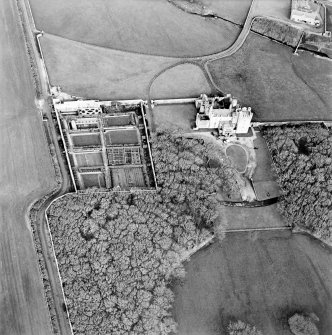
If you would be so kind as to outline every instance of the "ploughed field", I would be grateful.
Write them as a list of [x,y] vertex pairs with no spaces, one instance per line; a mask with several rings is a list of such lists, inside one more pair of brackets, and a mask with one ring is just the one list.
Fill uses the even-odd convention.
[[0,106],[0,225],[1,232],[0,241],[0,335],[46,335],[51,334],[49,314],[44,297],[44,291],[37,263],[37,258],[33,243],[31,231],[26,217],[29,204],[49,192],[55,185],[54,170],[51,163],[46,140],[42,126],[42,122],[34,101],[35,94],[30,71],[30,65],[27,56],[15,1],[0,1],[0,76],[2,80],[0,86],[1,91]]
[[231,233],[227,234],[223,241],[217,242],[194,255],[186,265],[186,277],[182,284],[180,282],[174,286],[175,300],[173,311],[174,317],[178,324],[178,335],[215,335],[226,334],[226,328],[229,322],[238,319],[256,326],[265,334],[274,335],[291,335],[287,323],[287,318],[299,310],[309,313],[314,312],[320,319],[318,326],[321,334],[332,334],[332,281],[331,272],[332,264],[331,249],[324,247],[316,240],[306,235],[298,234],[292,234],[288,231],[281,232]]

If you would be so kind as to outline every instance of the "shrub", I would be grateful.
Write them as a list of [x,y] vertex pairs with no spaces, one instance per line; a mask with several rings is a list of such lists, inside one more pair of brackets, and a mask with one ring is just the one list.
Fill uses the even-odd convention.
[[262,332],[257,329],[255,327],[245,323],[243,321],[239,320],[235,322],[230,322],[227,329],[228,333],[228,335],[262,335]]

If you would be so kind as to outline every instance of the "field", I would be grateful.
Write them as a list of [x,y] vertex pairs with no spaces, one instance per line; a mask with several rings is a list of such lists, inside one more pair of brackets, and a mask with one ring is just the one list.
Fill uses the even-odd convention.
[[148,89],[150,80],[162,69],[175,63],[175,59],[169,58],[135,54],[92,46],[45,34],[41,39],[41,43],[50,80],[52,85],[60,85],[62,90],[73,95],[80,96],[89,99],[109,100],[112,99],[134,99],[147,98]]
[[150,95],[151,99],[183,98],[192,97],[198,97],[202,93],[211,94],[211,88],[202,70],[199,66],[192,64],[180,64],[160,74],[154,81],[150,90]]
[[123,0],[96,0],[92,3],[88,0],[60,0],[56,1],[48,0],[31,0],[31,5],[37,28],[51,34],[57,35],[72,40],[113,49],[145,54],[179,57],[188,56],[199,56],[214,53],[228,48],[236,39],[240,31],[238,27],[231,23],[219,20],[207,19],[185,13],[165,0],[153,0],[153,7],[150,0],[126,0],[125,6]]
[[225,329],[230,320],[239,319],[252,324],[262,330],[263,334],[274,335],[292,335],[287,328],[287,317],[298,311],[313,312],[319,317],[320,334],[330,334],[332,327],[332,278],[329,272],[332,266],[331,249],[321,246],[318,241],[305,235],[293,234],[286,231],[283,232],[228,233],[222,242],[217,242],[194,255],[186,266],[186,277],[185,281],[174,286],[175,300],[173,313],[179,325],[178,335],[226,335]]
[[0,109],[0,206],[0,227],[1,231],[0,242],[0,335],[47,335],[52,334],[50,327],[49,315],[44,297],[44,290],[37,263],[37,258],[27,217],[28,206],[36,199],[40,198],[55,187],[55,177],[40,116],[34,101],[35,94],[30,71],[30,67],[19,22],[15,1],[0,1],[0,46],[0,77],[4,79],[0,85],[1,90]]
[[[220,18],[233,22],[239,25],[243,25],[247,15],[252,0],[203,0],[172,0],[173,2],[178,4],[182,7],[186,7],[188,12],[192,12],[190,8],[198,8],[197,4],[201,3],[205,7],[203,11],[212,13]],[[290,15],[291,1],[289,0],[256,0],[254,16],[269,16],[284,20],[289,20]]]
[[329,61],[316,57],[305,51],[298,56],[294,56],[291,49],[261,37],[250,34],[241,49],[231,57],[213,61],[208,65],[215,82],[223,92],[229,92],[238,97],[243,105],[252,106],[254,113],[254,120],[259,121],[314,120],[332,120],[332,115],[331,111],[332,101],[329,89],[332,84],[331,71],[326,70],[330,65]]

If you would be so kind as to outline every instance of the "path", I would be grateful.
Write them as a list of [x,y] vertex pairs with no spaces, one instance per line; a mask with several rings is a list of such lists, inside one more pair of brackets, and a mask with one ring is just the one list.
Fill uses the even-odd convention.
[[71,187],[70,178],[68,174],[66,164],[64,163],[65,159],[58,144],[58,135],[55,129],[51,114],[52,110],[47,101],[50,95],[48,77],[42,58],[42,51],[39,49],[38,40],[35,35],[37,31],[29,4],[28,0],[23,0],[21,4],[26,19],[25,23],[30,25],[26,27],[29,32],[28,38],[30,38],[31,46],[34,53],[33,57],[36,61],[38,78],[40,85],[42,105],[41,112],[47,120],[49,127],[51,140],[54,146],[61,174],[62,180],[61,184],[57,191],[45,201],[39,209],[37,215],[36,226],[43,253],[43,259],[49,281],[53,301],[51,301],[55,310],[57,322],[57,327],[62,335],[72,334],[72,331],[68,316],[68,312],[63,309],[65,302],[61,279],[60,279],[55,255],[50,245],[51,237],[46,216],[46,212],[50,204],[61,195],[68,193]]

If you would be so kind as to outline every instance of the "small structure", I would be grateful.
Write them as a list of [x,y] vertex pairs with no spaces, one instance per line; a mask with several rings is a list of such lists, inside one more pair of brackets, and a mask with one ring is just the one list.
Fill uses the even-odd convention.
[[320,14],[320,4],[313,0],[292,0],[291,11],[291,15],[290,19],[296,22],[308,24],[312,26],[317,27],[321,26],[323,22],[322,18]]
[[205,94],[201,94],[200,98],[195,100],[195,105],[198,110],[196,117],[196,126],[195,130],[202,129],[218,129],[220,134],[224,136],[232,136],[236,134],[247,134],[251,125],[251,121],[253,114],[250,107],[240,107],[236,99],[232,98],[230,94],[228,94],[224,97],[209,97]]

